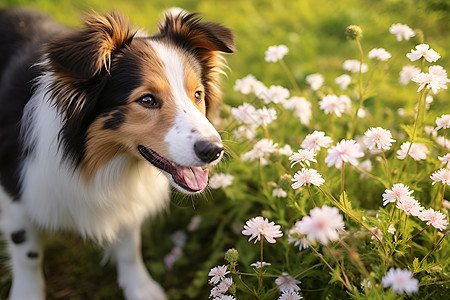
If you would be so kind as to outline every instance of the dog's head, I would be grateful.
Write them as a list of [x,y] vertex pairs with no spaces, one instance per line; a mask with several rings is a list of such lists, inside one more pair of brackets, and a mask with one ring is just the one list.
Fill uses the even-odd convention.
[[125,154],[147,160],[166,174],[176,188],[184,192],[192,193],[203,190],[207,184],[207,171],[203,168],[218,161],[223,153],[223,146],[219,135],[208,119],[221,97],[218,84],[222,65],[221,52],[230,53],[235,50],[234,37],[230,30],[216,23],[202,22],[196,14],[181,12],[175,15],[167,13],[158,33],[152,36],[143,36],[132,31],[125,18],[116,14],[104,16],[92,14],[86,19],[84,27],[56,39],[47,46],[48,65],[53,77],[51,91],[52,101],[63,117],[63,127],[61,133],[61,143],[69,158],[82,170],[84,177],[88,180],[94,176],[96,171],[118,155]]

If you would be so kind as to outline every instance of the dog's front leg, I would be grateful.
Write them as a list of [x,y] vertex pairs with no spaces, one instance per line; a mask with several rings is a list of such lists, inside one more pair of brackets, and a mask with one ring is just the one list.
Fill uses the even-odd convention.
[[2,230],[7,241],[7,245],[10,256],[10,260],[12,275],[12,284],[9,297],[10,300],[42,300],[45,298],[42,268],[43,248],[41,244],[39,234],[36,229],[31,223],[30,219],[26,214],[23,208],[23,204],[18,201],[13,202],[6,201],[2,207]]
[[126,300],[165,300],[166,298],[164,291],[159,284],[154,281],[148,273],[142,260],[141,249],[140,226],[126,230],[123,230],[120,235],[120,239],[112,248],[112,253],[115,260],[116,260],[118,273],[118,282],[124,293]]

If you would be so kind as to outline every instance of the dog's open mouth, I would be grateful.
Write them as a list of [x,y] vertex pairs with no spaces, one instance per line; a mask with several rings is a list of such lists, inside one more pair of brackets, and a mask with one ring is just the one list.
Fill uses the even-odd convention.
[[198,192],[202,190],[207,186],[208,178],[208,170],[200,167],[187,167],[179,165],[174,162],[168,160],[164,158],[151,149],[141,145],[139,145],[138,150],[143,157],[153,165],[161,170],[165,171],[171,175],[175,183],[182,188],[190,192]]

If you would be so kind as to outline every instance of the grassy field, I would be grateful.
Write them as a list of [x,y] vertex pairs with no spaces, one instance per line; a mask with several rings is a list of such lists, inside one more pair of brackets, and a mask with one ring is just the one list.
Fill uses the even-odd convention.
[[[271,45],[285,44],[291,50],[285,59],[301,89],[306,88],[305,77],[309,74],[319,72],[329,81],[342,74],[341,65],[345,59],[358,58],[358,49],[344,37],[345,28],[351,24],[358,24],[364,32],[362,41],[365,52],[375,47],[394,48],[398,43],[387,30],[394,23],[404,23],[413,28],[420,28],[427,41],[443,57],[438,63],[449,70],[450,28],[450,2],[446,0],[381,0],[377,1],[353,0],[306,0],[302,1],[236,0],[183,0],[177,1],[155,0],[134,0],[130,1],[110,0],[77,1],[23,0],[1,0],[0,7],[25,6],[41,9],[66,25],[75,26],[79,24],[79,16],[92,9],[103,12],[117,10],[128,16],[133,24],[153,33],[164,10],[174,6],[203,13],[204,19],[222,23],[233,30],[236,35],[238,52],[226,56],[229,66],[228,77],[223,80],[225,104],[236,106],[246,99],[232,89],[236,80],[252,73],[262,82],[290,87],[290,81],[278,64],[268,64],[264,62],[264,52]],[[253,212],[258,215],[263,208],[245,202],[239,203],[229,201],[226,193],[222,191],[212,191],[193,199],[177,194],[172,197],[170,211],[145,224],[143,230],[143,255],[152,276],[163,285],[171,299],[207,299],[209,294],[208,271],[211,267],[222,263],[223,252],[239,243],[247,243],[238,239],[239,231],[233,231],[235,224],[245,222],[245,217],[236,213],[228,214],[239,206],[242,212]],[[117,285],[114,267],[110,264],[101,267],[102,253],[97,246],[85,243],[77,237],[64,235],[56,238],[49,243],[45,260],[45,273],[47,280],[48,299],[122,299],[121,292]],[[185,230],[192,217],[197,215],[202,217],[201,226],[195,231],[187,232],[189,241],[183,250],[184,254],[170,270],[166,269],[163,259],[174,248],[170,236],[179,230]],[[415,91],[397,90],[391,85],[383,84],[378,87],[377,96],[367,103],[373,106],[388,106],[394,110],[405,106]],[[10,277],[6,267],[0,264],[0,299],[6,299],[10,283]],[[449,110],[449,92],[436,100],[436,111]],[[310,289],[308,299],[319,299],[316,293]],[[381,112],[375,118],[396,118]],[[385,81],[398,80],[396,74],[385,77]],[[221,170],[227,170],[228,161],[219,166]],[[370,208],[376,205],[369,200],[364,206]],[[243,261],[250,261],[253,257],[243,255]],[[279,133],[289,139],[289,131]],[[7,261],[0,255],[0,263]],[[404,48],[403,52],[408,52],[410,48]]]

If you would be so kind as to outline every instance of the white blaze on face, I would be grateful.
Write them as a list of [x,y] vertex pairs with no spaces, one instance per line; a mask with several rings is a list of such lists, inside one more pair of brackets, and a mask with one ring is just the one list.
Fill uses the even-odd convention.
[[159,42],[151,41],[150,43],[163,63],[166,77],[171,87],[176,107],[176,115],[173,126],[169,129],[164,141],[168,145],[168,149],[172,160],[181,165],[186,166],[202,166],[206,164],[199,159],[194,150],[194,144],[200,140],[207,140],[213,137],[217,137],[220,141],[220,136],[204,114],[197,109],[193,103],[185,88],[186,73],[185,68],[185,62],[182,56],[181,51]]

